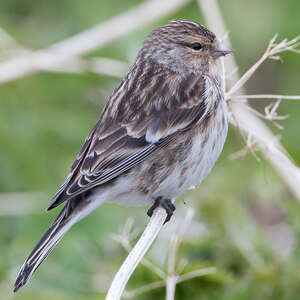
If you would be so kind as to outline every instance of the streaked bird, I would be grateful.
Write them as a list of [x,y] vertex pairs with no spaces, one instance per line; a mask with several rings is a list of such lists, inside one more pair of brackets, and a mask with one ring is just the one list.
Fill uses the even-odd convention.
[[63,208],[53,223],[37,244],[23,265],[15,282],[15,292],[24,285],[69,229],[77,222],[105,202],[115,202],[128,205],[149,204],[148,214],[150,217],[157,206],[163,207],[167,213],[166,223],[176,209],[171,200],[181,195],[191,186],[199,183],[207,176],[221,152],[226,138],[228,125],[226,105],[221,84],[220,57],[228,54],[233,50],[222,48],[215,35],[203,26],[195,22],[184,20],[174,20],[152,31],[146,39],[133,65],[109,99],[98,121],[87,137],[76,159],[66,180],[50,202],[46,210],[51,210],[64,202]]

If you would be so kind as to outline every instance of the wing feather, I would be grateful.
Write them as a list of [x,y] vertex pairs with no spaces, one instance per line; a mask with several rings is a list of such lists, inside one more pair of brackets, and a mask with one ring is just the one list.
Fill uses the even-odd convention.
[[[152,63],[143,65],[144,71],[135,66],[127,75],[113,94],[107,104],[98,122],[88,136],[72,167],[68,178],[50,202],[47,210],[52,209],[63,202],[89,190],[112,180],[146,159],[158,149],[163,148],[182,132],[201,120],[209,113],[207,107],[205,99],[205,78],[193,74],[181,75],[172,72]],[[144,81],[148,82],[148,87],[157,87],[150,93],[144,93],[147,86]],[[133,79],[135,84],[130,84]],[[140,75],[134,78],[134,74]],[[151,77],[146,76],[151,73]]]

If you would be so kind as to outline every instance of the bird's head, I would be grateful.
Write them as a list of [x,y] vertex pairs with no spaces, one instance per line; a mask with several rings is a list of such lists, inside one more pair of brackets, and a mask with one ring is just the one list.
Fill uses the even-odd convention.
[[152,31],[146,39],[140,54],[146,58],[150,58],[159,63],[164,65],[174,71],[179,72],[208,73],[213,71],[219,58],[232,52],[232,49],[226,49],[222,47],[214,34],[202,25],[188,20],[177,19],[164,26],[159,27]]

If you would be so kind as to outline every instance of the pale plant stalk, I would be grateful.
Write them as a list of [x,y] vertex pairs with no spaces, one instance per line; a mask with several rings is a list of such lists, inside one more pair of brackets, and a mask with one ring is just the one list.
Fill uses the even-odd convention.
[[[162,270],[157,274],[158,265],[154,270],[153,265],[143,263],[143,265],[163,279],[163,280],[154,282],[129,291],[124,291],[123,296],[126,299],[131,299],[136,297],[143,293],[149,292],[155,289],[166,287],[166,300],[174,300],[175,296],[176,284],[198,277],[210,274],[215,273],[216,269],[211,267],[198,269],[187,273],[181,274],[182,269],[179,265],[176,269],[177,255],[177,251],[181,242],[184,238],[185,232],[190,226],[194,214],[193,209],[189,208],[183,218],[178,223],[177,227],[172,236],[170,246],[168,253],[168,270],[167,274]],[[132,230],[133,223],[132,219],[127,220],[119,235],[114,235],[114,239],[118,242],[127,250],[131,250],[130,242],[132,238],[134,238],[135,234]],[[144,257],[140,262],[147,261]]]
[[179,230],[174,233],[171,239],[170,246],[168,262],[168,275],[171,276],[175,274],[176,261],[176,257],[179,246],[181,241],[182,241],[184,234],[189,226],[192,220],[194,213],[193,209],[189,208],[184,218],[181,223],[181,225],[179,228]]
[[146,252],[152,244],[154,240],[159,232],[167,216],[166,212],[163,208],[159,208],[155,210],[145,230],[140,238],[125,260],[120,268],[116,274],[112,282],[105,299],[108,300],[120,300],[124,290],[127,283],[133,272],[144,256]]
[[[126,299],[131,299],[135,298],[144,293],[152,291],[156,289],[166,287],[167,291],[166,292],[166,297],[168,297],[168,295],[175,295],[175,285],[171,288],[172,283],[169,284],[169,289],[167,289],[167,280],[169,279],[165,279],[165,280],[153,282],[149,284],[144,285],[138,288],[128,291],[124,291],[123,298]],[[176,285],[185,281],[191,280],[195,278],[212,274],[216,274],[216,268],[214,267],[207,267],[209,268],[204,268],[193,271],[180,275],[179,274],[176,278]]]
[[[26,49],[17,43],[7,32],[0,28],[0,59],[12,59],[17,56],[36,56],[36,57],[32,64],[37,70],[50,72],[63,73],[76,73],[91,72],[99,75],[122,78],[128,69],[128,64],[124,63],[124,62],[112,59],[98,57],[88,58],[83,58],[79,56],[69,56],[63,55],[63,57],[57,53],[51,52],[46,50],[38,52],[36,52]],[[53,64],[52,62],[55,57],[62,60],[62,64]]]
[[207,267],[209,268],[204,268],[197,270],[186,273],[179,276],[177,280],[177,283],[180,283],[189,280],[199,277],[207,275],[216,273],[216,271],[217,271],[215,267]]
[[[122,230],[121,230],[120,234],[114,235],[113,234],[113,239],[118,242],[119,242],[122,247],[129,253],[132,250],[131,241],[135,236],[136,238],[136,233],[132,232],[133,226],[133,218],[129,218],[126,222]],[[151,261],[150,261],[145,257],[144,256],[140,263],[149,269],[159,277],[163,280],[166,276],[166,273],[158,266]]]
[[179,228],[179,230],[174,233],[171,239],[170,246],[168,262],[168,274],[166,278],[166,300],[173,300],[175,297],[175,292],[177,281],[178,283],[179,276],[176,272],[176,261],[177,253],[180,243],[182,240],[184,235],[192,220],[194,213],[192,209],[188,209],[188,210]]
[[265,52],[259,60],[230,88],[226,95],[228,99],[229,98],[242,88],[244,85],[251,77],[265,60],[269,58],[274,59],[280,58],[277,55],[282,52],[291,50],[292,49],[296,51],[296,49],[293,49],[298,45],[297,43],[300,37],[296,37],[296,38],[290,41],[289,41],[285,39],[281,42],[279,44],[275,44],[275,41],[277,37],[277,35],[275,35],[271,40]]
[[35,61],[36,69],[41,71],[61,73],[71,73],[78,74],[88,72],[104,76],[107,76],[117,78],[122,78],[128,70],[128,64],[124,62],[113,59],[99,57],[95,58],[81,58],[80,56],[76,56],[68,57],[68,59],[62,61],[62,63],[58,65],[54,64],[51,64],[51,59],[54,54],[46,52],[41,55],[39,60]]
[[[246,98],[247,99],[254,99],[261,100],[268,99],[272,99],[291,100],[300,100],[300,95],[289,95],[263,94],[257,94],[253,95],[235,95],[231,96],[227,95],[226,99],[240,99],[242,100]],[[243,102],[245,102],[244,100]]]
[[92,28],[84,31],[72,37],[55,44],[46,49],[27,53],[10,59],[0,63],[0,83],[3,83],[36,73],[49,68],[59,68],[60,65],[64,65],[75,57],[84,55],[94,50],[99,49],[120,38],[136,30],[142,26],[154,21],[179,9],[192,0],[170,0],[166,1],[156,0],[149,0],[119,15],[99,24]]
[[153,282],[149,284],[144,285],[140,287],[130,291],[124,291],[123,298],[127,299],[131,299],[136,297],[144,293],[146,293],[152,291],[156,289],[165,287],[165,281],[163,280],[161,281]]
[[[257,147],[261,150],[266,159],[270,162],[282,178],[298,201],[300,201],[300,170],[292,161],[284,148],[283,148],[278,139],[258,116],[248,109],[247,103],[239,103],[235,101],[229,101],[228,104],[229,109],[233,116],[230,121],[241,130],[255,139],[257,143]],[[219,36],[223,36],[227,32],[216,0],[197,0],[207,22],[209,28]],[[260,64],[266,59],[265,53],[260,60],[255,65],[255,67],[250,68],[246,75],[242,76],[241,81],[237,71],[231,74],[229,81],[230,86],[234,87],[227,96],[235,96],[234,93],[238,91],[243,95],[243,85],[250,77]],[[280,43],[276,45],[273,39],[270,42],[266,52],[274,59],[278,59],[277,54],[286,51],[299,52],[294,48],[297,44],[299,37],[290,41],[284,40]],[[227,70],[237,70],[237,66],[233,54],[225,60]],[[227,41],[228,45],[231,42]]]
[[177,281],[177,276],[173,275],[172,276],[168,276],[166,279],[166,300],[174,300],[175,298],[175,292]]

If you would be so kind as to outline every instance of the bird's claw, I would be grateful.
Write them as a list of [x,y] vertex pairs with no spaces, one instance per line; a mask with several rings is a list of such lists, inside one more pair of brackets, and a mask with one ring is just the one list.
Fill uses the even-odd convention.
[[168,222],[172,216],[175,209],[176,209],[174,205],[170,199],[164,199],[161,197],[159,197],[155,199],[154,203],[149,209],[147,212],[147,214],[150,218],[152,216],[155,209],[160,206],[165,209],[166,213],[167,213],[167,217],[164,223],[164,224]]

